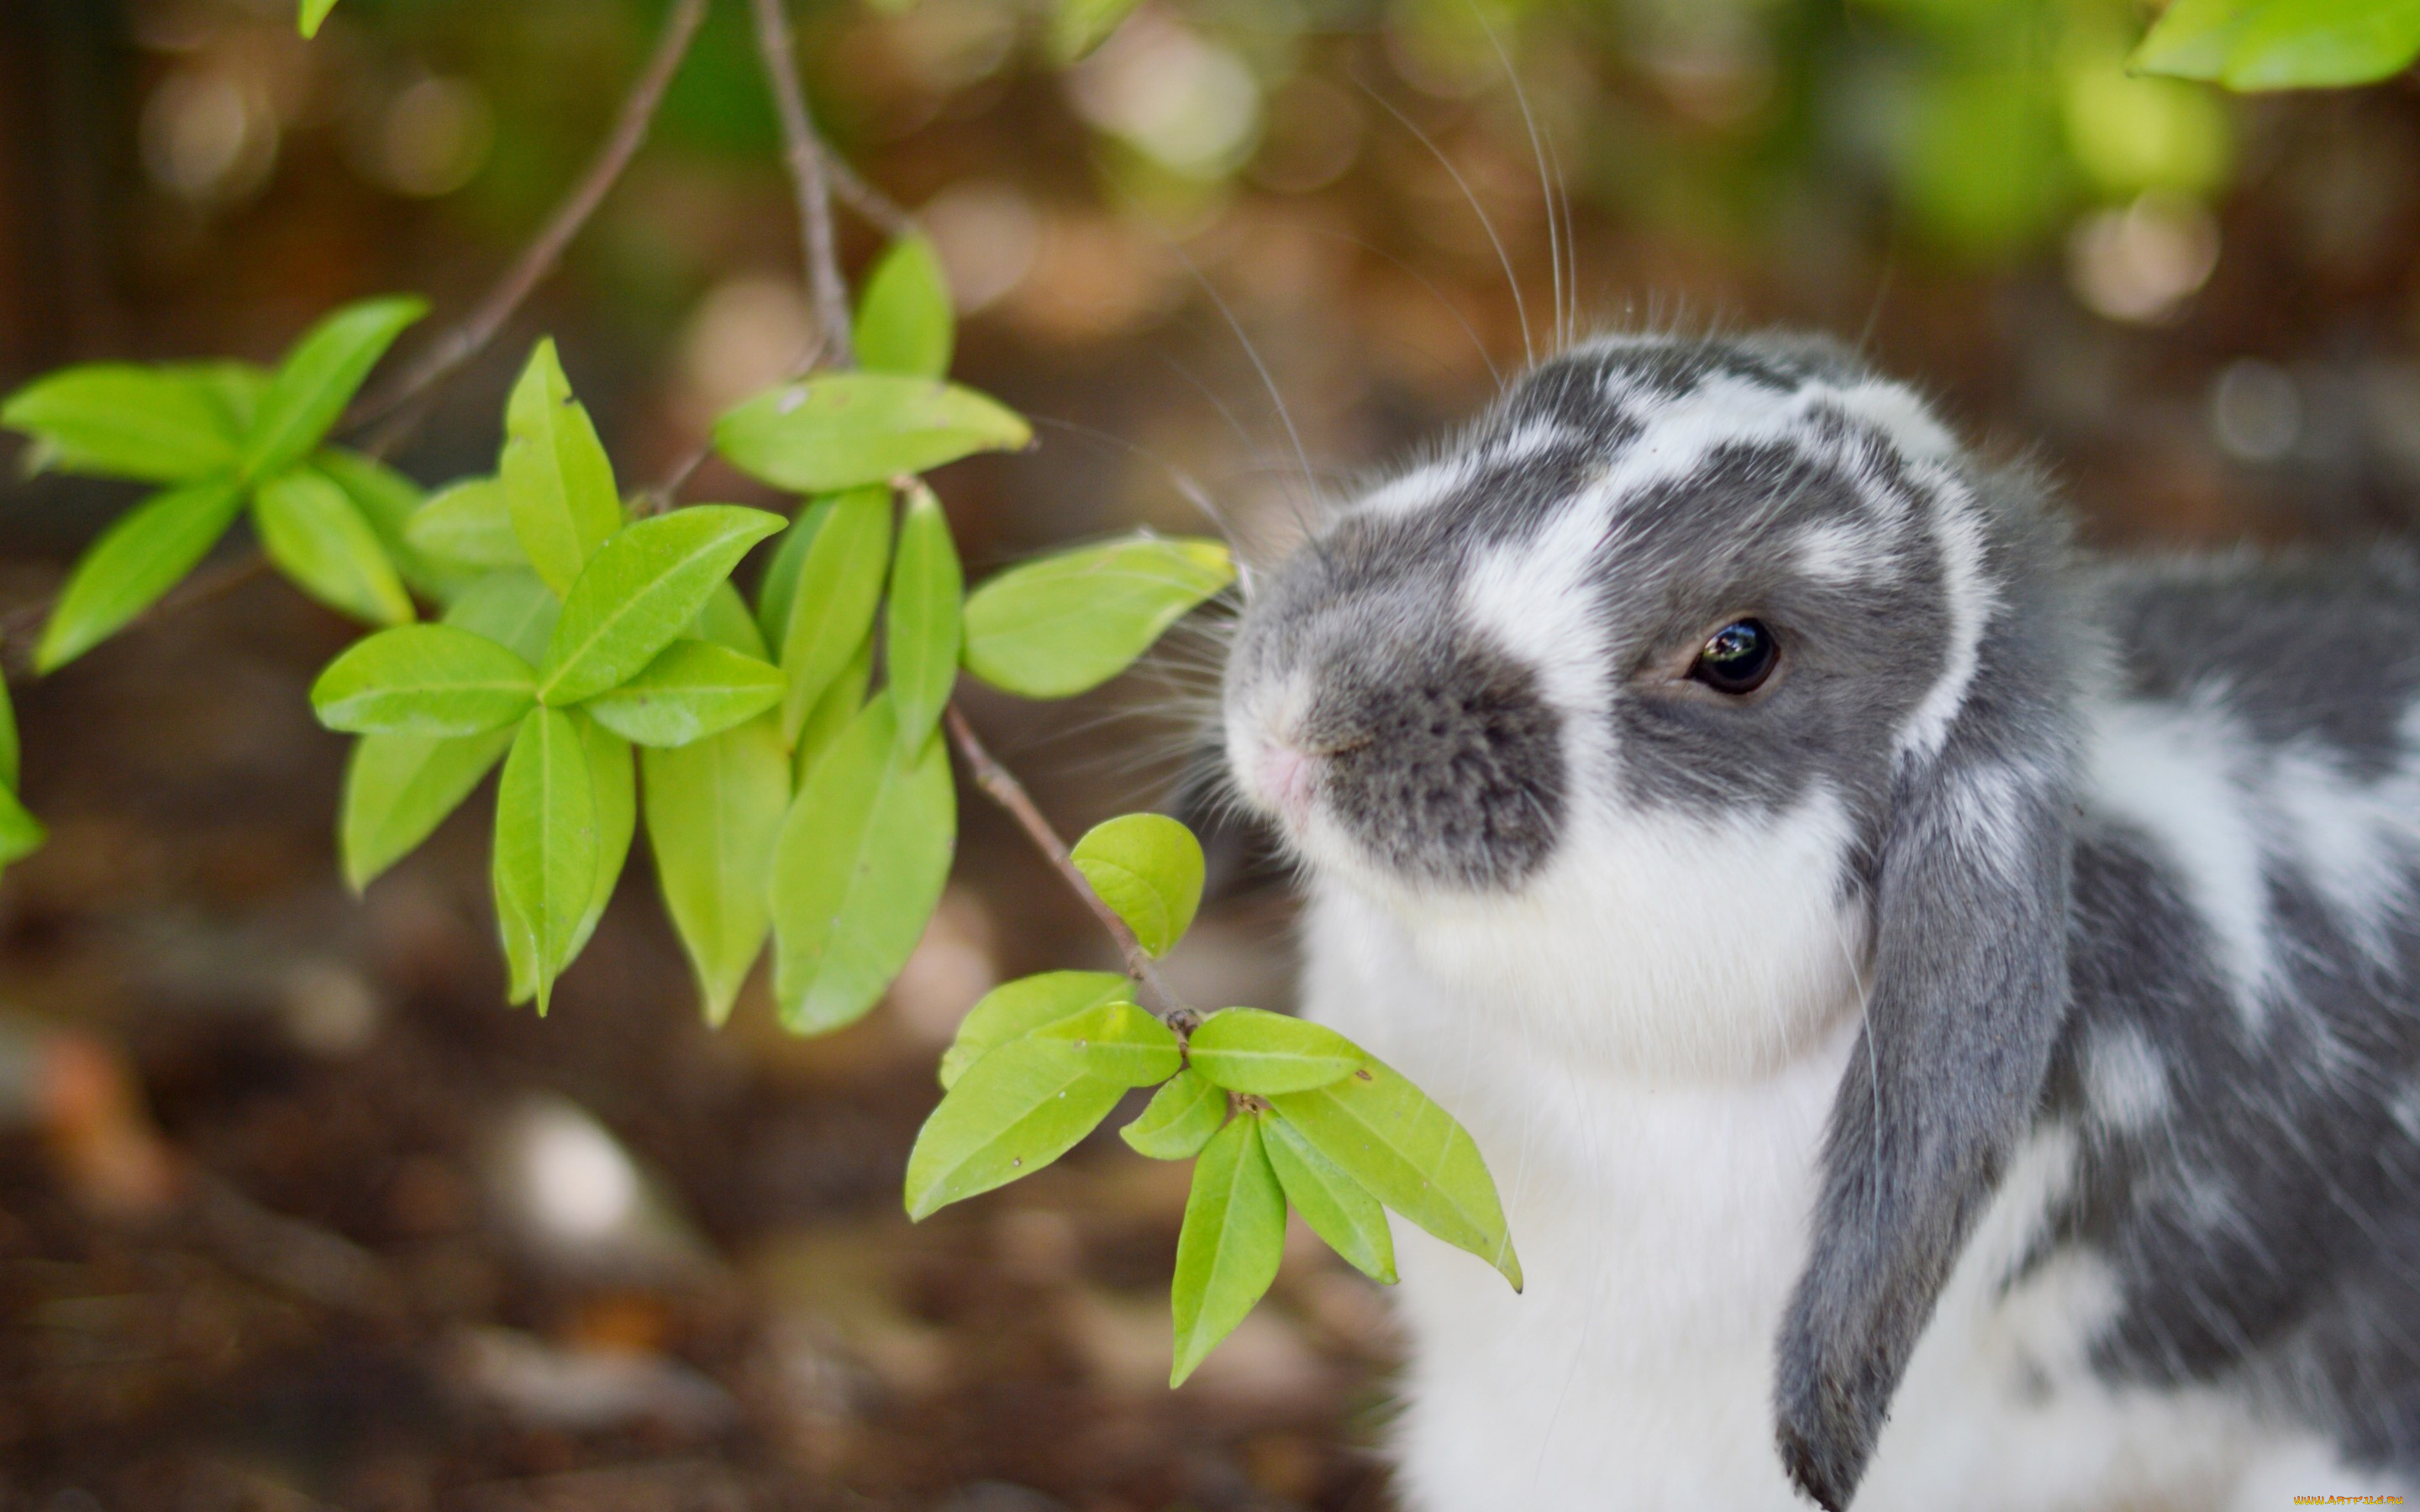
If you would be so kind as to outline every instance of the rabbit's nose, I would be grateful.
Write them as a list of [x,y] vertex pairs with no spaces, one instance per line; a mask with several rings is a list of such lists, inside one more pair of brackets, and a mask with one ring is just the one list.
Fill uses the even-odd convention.
[[1255,775],[1264,795],[1293,822],[1298,823],[1308,816],[1316,758],[1273,742],[1261,750]]

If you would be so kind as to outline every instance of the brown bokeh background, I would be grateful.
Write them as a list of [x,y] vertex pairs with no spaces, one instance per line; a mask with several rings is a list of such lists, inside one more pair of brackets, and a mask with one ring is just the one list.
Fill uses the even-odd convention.
[[[0,883],[0,1508],[933,1508],[954,1512],[1381,1511],[1389,1333],[1380,1298],[1312,1242],[1294,1244],[1274,1297],[1182,1392],[1167,1392],[1166,1288],[1186,1175],[1097,1137],[1058,1168],[910,1228],[896,1192],[939,1043],[991,980],[1108,958],[1081,913],[970,789],[957,878],[892,999],[857,1029],[808,1043],[775,1028],[760,982],[723,1031],[703,1027],[643,856],[545,1021],[502,1006],[479,798],[360,901],[341,889],[330,836],[343,745],[311,721],[302,690],[350,627],[258,578],[18,688],[29,800],[54,839]],[[800,12],[808,84],[834,143],[933,231],[967,306],[958,375],[1037,417],[1036,451],[948,469],[938,480],[975,574],[1057,542],[1133,525],[1230,531],[1247,558],[1280,552],[1325,499],[1476,404],[1559,325],[1793,323],[1828,329],[1925,388],[1978,443],[2048,466],[2096,544],[2132,549],[2374,536],[2405,530],[2420,484],[2420,100],[2408,86],[2250,102],[2124,80],[2116,61],[2141,19],[2129,0],[1636,0],[1575,5],[1156,3],[1080,69],[1049,64],[1038,14],[1000,0],[927,0],[900,15],[819,0]],[[581,167],[654,28],[653,0],[347,0],[319,41],[298,40],[286,0],[7,0],[0,4],[0,390],[70,361],[233,354],[265,361],[334,302],[410,287],[458,316]],[[397,461],[428,485],[491,466],[502,394],[530,340],[551,332],[628,485],[662,474],[722,406],[780,375],[812,337],[788,206],[740,7],[721,0],[645,154],[506,339],[458,380]],[[1065,828],[1170,797],[1216,687],[1215,613],[1109,692],[1058,706],[970,694],[984,728]],[[1287,1004],[1286,891],[1244,835],[1216,831],[1217,897],[1171,969],[1193,1000]],[[37,603],[131,489],[13,471],[0,486],[0,607]],[[688,496],[782,503],[709,466]]]

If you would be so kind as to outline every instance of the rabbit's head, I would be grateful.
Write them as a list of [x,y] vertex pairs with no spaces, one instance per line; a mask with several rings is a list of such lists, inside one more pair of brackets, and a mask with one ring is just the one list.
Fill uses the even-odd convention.
[[1683,1076],[1745,1075],[1858,1032],[1834,1110],[1809,1255],[1781,1338],[1776,1396],[1782,1455],[1802,1487],[1830,1506],[1852,1494],[1915,1339],[2038,1094],[2066,999],[2064,944],[2078,627],[2065,598],[2064,536],[2033,483],[1976,465],[1917,398],[1820,341],[1630,337],[1593,342],[1539,367],[1449,447],[1368,493],[1255,587],[1227,671],[1225,734],[1235,784],[1313,873],[1397,915],[1422,958],[1554,1038],[1557,1051]]

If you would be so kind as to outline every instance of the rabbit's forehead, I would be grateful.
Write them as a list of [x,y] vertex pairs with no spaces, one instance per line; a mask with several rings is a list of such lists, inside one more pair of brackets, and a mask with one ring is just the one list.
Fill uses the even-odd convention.
[[[1617,352],[1606,363],[1559,375],[1534,405],[1516,393],[1472,456],[1523,459],[1527,472],[1568,481],[1558,501],[1479,534],[1460,557],[1455,606],[1473,630],[1534,667],[1556,702],[1574,712],[1608,710],[1621,671],[1677,649],[1735,614],[1765,617],[1837,672],[1829,695],[1864,721],[1889,719],[1899,750],[1931,754],[1964,700],[1983,630],[1996,603],[1984,534],[1949,438],[1912,394],[1895,385],[1831,371],[1793,374],[1717,367],[1674,373]],[[1619,420],[1582,439],[1569,421],[1588,402]],[[1465,497],[1435,496],[1431,508],[1443,514],[1488,513]],[[1588,449],[1585,465],[1556,460],[1565,447]],[[1399,493],[1400,525],[1415,519]]]
[[[1863,814],[1903,755],[1931,756],[1963,706],[1996,601],[1991,543],[1953,440],[1913,394],[1820,349],[1606,343],[1537,369],[1448,450],[1374,491],[1265,584],[1249,609],[1229,675],[1230,711],[1271,738],[1312,749],[1345,749],[1420,788],[1348,805],[1340,763],[1329,807],[1368,832],[1379,813],[1467,839],[1490,862],[1445,869],[1509,880],[1538,871],[1573,810],[1723,821],[1792,811],[1826,795]],[[1754,704],[1716,707],[1646,693],[1707,634],[1740,616],[1765,619],[1780,635],[1792,671]],[[1544,822],[1542,836],[1471,804],[1441,808],[1478,774],[1501,779],[1477,795]],[[1520,856],[1500,855],[1517,829],[1528,842]],[[1422,739],[1372,736],[1401,724]]]

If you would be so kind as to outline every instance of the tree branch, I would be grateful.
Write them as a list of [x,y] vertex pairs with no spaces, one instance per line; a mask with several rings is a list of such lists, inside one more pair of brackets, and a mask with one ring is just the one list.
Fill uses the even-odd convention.
[[1161,1016],[1188,1030],[1198,1016],[1167,987],[1153,959],[1123,918],[1103,901],[1076,866],[1069,848],[1020,782],[991,754],[954,700],[943,712],[946,728],[984,792],[1012,815],[1065,882],[1087,905],[1122,949],[1129,973],[1140,981],[1158,1002]]
[[385,389],[358,405],[348,425],[380,425],[365,447],[373,455],[383,455],[414,428],[425,412],[424,397],[492,342],[515,312],[553,270],[570,243],[591,219],[644,144],[671,83],[690,51],[711,0],[675,0],[651,54],[620,107],[614,126],[593,161],[538,234],[469,316],[450,333],[427,348]]
[[[814,133],[799,83],[784,0],[752,0],[758,47],[783,128],[787,163],[798,206],[807,271],[826,358],[833,367],[854,367],[847,289],[838,263],[830,205],[835,182],[855,207],[894,237],[913,231],[912,224],[901,209],[840,164]],[[1017,779],[994,758],[954,701],[943,712],[947,729],[983,791],[1014,817],[1034,845],[1118,944],[1130,973],[1157,1003],[1160,1015],[1181,1029],[1188,1029],[1199,1017],[1169,990],[1153,960],[1123,918],[1104,903],[1074,863],[1070,850]]]
[[917,233],[918,227],[911,214],[866,180],[838,155],[826,153],[823,161],[831,189],[835,194],[892,239],[900,239]]
[[809,283],[829,360],[839,367],[854,365],[847,291],[839,268],[831,209],[828,155],[812,125],[797,67],[795,46],[783,0],[752,0],[757,45],[783,131],[785,162],[793,183]]
[[[201,605],[252,580],[268,570],[268,560],[257,548],[250,548],[197,569],[114,635],[156,617]],[[0,618],[0,662],[11,675],[21,678],[33,672],[38,631],[56,606],[56,596],[20,608]]]
[[[559,260],[640,149],[712,0],[675,0],[653,49],[619,111],[614,127],[590,165],[537,235],[464,322],[427,349],[379,393],[358,401],[343,424],[349,429],[384,423],[364,447],[372,455],[384,455],[424,419],[427,396],[489,345]],[[135,618],[136,624],[209,598],[257,574],[267,564],[257,552],[249,552],[194,575]],[[31,637],[56,607],[56,594],[0,616],[0,656],[8,671],[22,675],[31,670]]]

